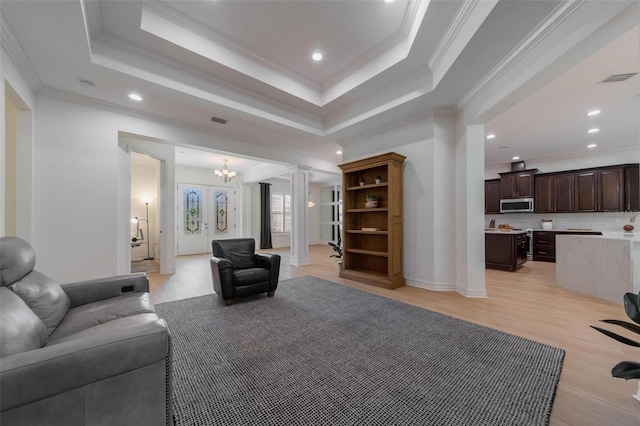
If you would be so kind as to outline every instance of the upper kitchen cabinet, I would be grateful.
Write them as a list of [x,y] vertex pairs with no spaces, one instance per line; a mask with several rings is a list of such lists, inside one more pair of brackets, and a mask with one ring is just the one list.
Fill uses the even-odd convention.
[[491,180],[485,180],[485,214],[500,214],[500,179],[493,179]]
[[616,167],[614,168],[604,168],[580,171],[575,173],[574,197],[575,207],[575,212],[622,211],[624,202],[624,167]]
[[539,175],[535,177],[535,212],[540,213],[565,213],[574,211],[574,199],[573,195],[574,179],[574,173],[560,173],[551,175]]
[[525,170],[513,172],[500,173],[501,178],[500,181],[500,199],[529,198],[534,196],[534,176],[538,169],[531,169],[529,170]]
[[625,167],[625,179],[624,177],[625,185],[624,189],[625,205],[626,211],[636,211],[640,210],[640,189],[639,184],[640,182],[639,169],[638,165]]

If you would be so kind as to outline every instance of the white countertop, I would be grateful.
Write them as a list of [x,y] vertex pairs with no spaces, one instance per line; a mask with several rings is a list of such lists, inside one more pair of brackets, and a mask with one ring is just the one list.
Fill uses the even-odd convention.
[[528,232],[525,230],[517,230],[503,231],[497,228],[493,228],[495,229],[485,229],[485,234],[489,233],[490,234],[503,234],[508,235],[521,234],[525,234]]
[[589,238],[604,239],[625,240],[633,242],[640,242],[640,232],[602,232],[602,235],[568,235],[571,237]]
[[579,233],[600,232],[602,231],[591,229],[593,230],[577,229],[549,229],[535,228],[537,229],[532,229],[532,231],[537,232],[556,232],[560,233],[564,232]]

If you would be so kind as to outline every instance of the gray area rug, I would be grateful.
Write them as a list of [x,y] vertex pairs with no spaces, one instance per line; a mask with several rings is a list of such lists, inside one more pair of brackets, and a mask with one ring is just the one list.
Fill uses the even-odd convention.
[[548,422],[564,356],[563,350],[317,278],[306,277],[280,281],[274,299],[262,295],[239,300],[226,308],[218,296],[211,295],[156,305],[157,313],[167,321],[173,340],[173,388],[176,425],[544,425]]

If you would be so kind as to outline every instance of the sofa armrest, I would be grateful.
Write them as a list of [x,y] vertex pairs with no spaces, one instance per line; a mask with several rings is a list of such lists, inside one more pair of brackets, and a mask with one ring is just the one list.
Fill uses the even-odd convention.
[[62,284],[61,286],[70,299],[70,308],[114,297],[130,292],[149,292],[149,284],[147,276],[143,273],[139,273],[84,281],[72,283]]
[[66,342],[2,358],[0,369],[0,382],[2,386],[2,392],[0,396],[2,412],[16,407],[105,379],[129,372],[165,359],[169,362],[169,332],[163,319],[158,320],[97,334],[93,336]]
[[254,261],[256,266],[263,268],[269,269],[271,278],[270,281],[270,286],[269,290],[272,291],[276,290],[279,276],[279,272],[281,260],[281,256],[277,254],[259,253],[254,255]]
[[214,291],[225,300],[233,298],[233,266],[231,262],[225,258],[211,257],[210,261],[211,265],[211,269]]

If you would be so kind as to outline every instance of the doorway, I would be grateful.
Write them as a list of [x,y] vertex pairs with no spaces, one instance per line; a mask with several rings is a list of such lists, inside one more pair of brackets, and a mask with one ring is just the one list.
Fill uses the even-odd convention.
[[158,207],[160,203],[160,160],[147,155],[132,151],[131,156],[131,208],[130,212],[131,222],[131,272],[155,272],[159,271],[160,246],[159,242],[160,216]]
[[212,252],[211,243],[212,239],[222,239],[235,238],[236,222],[235,190],[223,187],[180,183],[178,187],[177,199],[178,203],[177,255],[190,255]]

